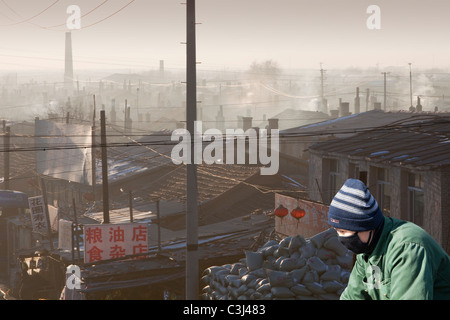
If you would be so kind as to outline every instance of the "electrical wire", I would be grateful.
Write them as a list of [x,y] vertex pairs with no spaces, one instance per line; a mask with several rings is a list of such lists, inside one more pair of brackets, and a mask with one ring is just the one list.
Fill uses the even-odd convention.
[[[104,1],[86,13],[81,15],[80,18],[83,18],[87,16],[105,4],[110,0],[104,0]],[[64,23],[60,24],[51,26],[42,26],[40,25],[38,26],[44,29],[49,29],[61,27],[66,25],[66,23]]]
[[[227,176],[219,175],[200,168],[200,172],[208,176],[220,179],[225,179],[231,181],[235,183],[240,183],[251,187],[257,190],[262,193],[280,192],[287,191],[293,191],[291,190],[279,189],[275,189],[265,186],[258,185],[254,184]],[[400,127],[405,127],[405,123],[408,128],[415,128],[418,126],[414,123],[406,124],[412,120],[405,119],[407,120],[400,120],[393,123],[389,125],[382,126],[382,128],[388,128],[399,127],[399,125],[403,125]],[[172,159],[170,157],[157,151],[152,148],[149,149],[161,156]],[[144,143],[136,142],[138,141],[134,139],[130,139],[133,143],[137,143],[137,145],[147,147]],[[443,123],[448,124],[450,121],[444,119]],[[438,116],[430,116],[431,119]],[[66,173],[70,173],[70,171],[65,171]],[[421,127],[425,127],[422,124]],[[75,148],[73,146],[69,148]],[[12,151],[18,151],[13,149]],[[51,149],[49,148],[44,150]]]
[[[31,17],[24,20],[12,23],[6,24],[0,24],[0,26],[11,26],[20,24],[25,23],[30,23],[35,26],[43,29],[50,30],[66,25],[66,23],[50,26],[43,26],[35,23],[31,23],[30,21],[41,15],[59,2],[61,0],[57,0],[46,8],[40,12],[36,14]],[[122,11],[134,2],[136,0],[132,0],[114,12],[104,18],[90,24],[83,26],[83,29],[88,28],[94,26],[111,18]],[[104,1],[80,17],[84,17],[88,15],[102,6],[110,0],[104,0]],[[5,5],[18,15],[11,7],[6,4],[5,0],[2,0]]]
[[136,0],[132,0],[118,10],[116,11],[104,18],[95,22],[85,26],[83,26],[83,29],[91,27],[100,23],[107,20],[108,19],[112,17],[120,12],[133,3]]
[[[1,24],[0,26],[11,26],[21,24],[29,21],[41,15],[47,11],[52,7],[57,4],[60,0],[56,0],[49,6],[40,12],[32,16],[31,17],[24,20],[8,24]],[[2,2],[6,4],[4,0]],[[8,8],[10,8],[9,5]]]

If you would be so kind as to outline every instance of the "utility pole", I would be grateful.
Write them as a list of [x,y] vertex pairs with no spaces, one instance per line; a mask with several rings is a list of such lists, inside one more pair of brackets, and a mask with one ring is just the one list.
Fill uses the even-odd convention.
[[385,75],[384,76],[384,111],[386,111],[387,98],[386,85],[386,78],[387,74],[391,73],[389,72],[382,72],[381,74]]
[[412,93],[412,74],[411,67],[412,63],[409,63],[410,75],[410,104],[411,108],[413,108]]
[[9,182],[10,178],[10,128],[11,127],[7,126],[4,131],[4,188],[5,190],[9,190],[10,186]]
[[127,99],[125,99],[125,103],[124,116],[124,133],[127,133],[127,126],[128,116],[127,118],[128,112]]
[[95,118],[96,112],[96,104],[95,95],[93,95],[94,106],[92,122],[91,133],[91,156],[92,184],[92,191],[93,199],[95,202],[96,196],[96,158],[95,154],[96,143],[95,139],[96,133],[95,135],[96,126],[95,122],[96,120],[96,116]]
[[109,196],[108,175],[107,160],[106,137],[106,129],[105,110],[100,110],[101,130],[101,149],[102,171],[102,177],[103,199],[103,223],[106,224],[110,222],[109,215]]
[[[78,260],[80,259],[80,246],[79,244],[80,242],[78,230],[78,220],[77,216],[75,203],[75,199],[73,197],[72,201],[73,205],[74,223],[75,227],[74,225],[73,231],[75,232],[76,245]],[[74,249],[72,245],[72,250]],[[73,241],[73,238],[72,239]],[[73,257],[73,254],[72,255]]]
[[191,158],[187,165],[187,183],[186,187],[187,199],[186,222],[187,229],[186,242],[186,300],[198,300],[199,277],[198,256],[198,217],[197,188],[197,168],[194,159],[195,150],[194,146],[195,124],[197,113],[196,106],[197,102],[196,91],[196,37],[195,0],[187,0],[186,7],[187,38],[186,41],[187,69],[186,114],[187,129],[191,136],[191,150],[190,154]]
[[133,195],[131,190],[129,190],[129,195],[128,193],[129,199],[129,208],[130,222],[132,223],[134,222],[133,215]]
[[49,215],[49,209],[48,200],[45,182],[43,177],[41,177],[41,181],[40,179],[42,192],[44,202],[45,212],[45,217],[47,224],[47,232],[50,248],[51,251],[52,249],[53,251],[54,247],[52,239],[51,225]]
[[161,231],[160,226],[161,228],[160,211],[160,200],[158,199],[156,203],[157,220],[158,230],[158,253],[161,253],[162,249],[161,248]]

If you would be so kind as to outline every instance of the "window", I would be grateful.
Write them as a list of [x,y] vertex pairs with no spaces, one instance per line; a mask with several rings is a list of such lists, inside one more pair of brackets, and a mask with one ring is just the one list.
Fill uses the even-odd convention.
[[341,186],[340,183],[339,175],[338,160],[334,159],[330,159],[329,162],[329,177],[330,203],[334,196],[339,190]]
[[360,168],[358,164],[350,163],[349,166],[349,178],[359,179],[360,175]]
[[380,168],[376,168],[376,172],[377,182],[376,180],[377,188],[377,201],[381,209],[386,216],[390,216],[391,208],[391,190],[390,173],[390,169]]
[[424,180],[423,175],[419,174],[409,173],[408,178],[408,220],[413,222],[421,227],[423,224],[424,198],[424,194],[423,190],[424,186]]

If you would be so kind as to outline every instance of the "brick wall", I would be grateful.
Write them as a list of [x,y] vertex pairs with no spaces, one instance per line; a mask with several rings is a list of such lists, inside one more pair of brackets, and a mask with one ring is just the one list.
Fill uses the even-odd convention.
[[442,214],[442,245],[444,249],[450,255],[450,166],[448,166],[441,171],[441,192],[442,206],[441,210]]

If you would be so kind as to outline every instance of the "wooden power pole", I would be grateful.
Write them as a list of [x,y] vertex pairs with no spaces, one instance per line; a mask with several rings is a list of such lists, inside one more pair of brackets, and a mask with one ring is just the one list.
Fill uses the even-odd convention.
[[197,170],[194,158],[195,150],[194,146],[195,124],[197,115],[196,104],[196,37],[195,0],[187,0],[186,20],[187,26],[187,48],[186,52],[187,56],[187,80],[186,115],[187,129],[191,136],[191,158],[187,165],[187,184],[186,188],[187,198],[186,223],[187,228],[186,245],[186,300],[198,300],[199,277],[198,254],[198,223],[197,182]]
[[101,150],[102,172],[102,177],[103,199],[103,223],[107,224],[110,222],[109,215],[109,194],[108,177],[107,158],[106,133],[106,129],[105,110],[100,110],[101,130]]

